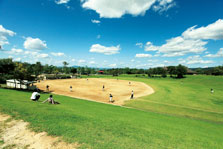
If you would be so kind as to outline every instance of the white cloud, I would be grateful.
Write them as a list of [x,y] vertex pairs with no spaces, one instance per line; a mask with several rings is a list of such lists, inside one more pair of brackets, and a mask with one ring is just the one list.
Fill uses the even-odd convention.
[[196,26],[194,26],[188,29],[184,32],[183,33],[184,38],[197,39],[210,39],[214,40],[223,39],[223,20],[221,19],[217,20],[216,22],[205,27],[196,28]]
[[196,56],[190,56],[185,60],[178,61],[180,62],[178,63],[185,64],[190,64],[188,65],[195,64],[209,64],[214,62],[209,60],[204,60],[198,55],[194,55]]
[[134,62],[136,60],[132,59],[131,58],[131,62]]
[[102,23],[98,20],[91,20],[92,23],[98,24]]
[[69,2],[71,0],[56,0],[55,3],[58,4],[65,4]]
[[85,60],[79,60],[78,63],[85,63],[87,61]]
[[42,50],[47,48],[47,46],[45,42],[46,41],[43,41],[38,38],[27,37],[24,43],[24,47],[25,49],[34,50]]
[[91,52],[100,53],[107,55],[110,55],[119,53],[120,49],[121,51],[120,45],[108,47],[103,46],[99,44],[96,44],[92,45],[89,51]]
[[33,51],[25,51],[24,54],[29,55],[36,56],[38,53],[39,52]]
[[90,61],[89,64],[96,64],[96,62],[94,61]]
[[17,55],[23,53],[23,50],[21,49],[12,48],[10,51],[7,51],[8,54],[13,54]]
[[75,59],[71,59],[72,63],[73,62],[77,61]]
[[206,57],[214,58],[219,57],[223,57],[223,48],[220,48],[218,52],[215,54],[210,54],[203,56]]
[[10,30],[5,29],[1,24],[0,26],[0,45],[2,46],[6,44],[9,44],[7,37],[8,36],[14,36],[16,33]]
[[121,18],[123,15],[128,14],[135,16],[142,15],[143,15],[147,12],[146,11],[150,9],[155,2],[160,2],[156,5],[160,6],[159,5],[163,4],[162,9],[164,6],[167,7],[165,3],[164,5],[163,2],[168,2],[171,0],[111,0],[113,1],[107,0],[81,0],[83,8],[95,10],[100,16],[102,18]]
[[145,46],[145,51],[157,51],[159,47],[158,46],[154,46],[151,42],[147,42]]
[[52,52],[51,54],[54,56],[59,56],[57,57],[64,56],[65,56],[65,54],[60,52],[56,53]]
[[149,58],[153,56],[149,54],[136,54],[136,56],[134,57],[141,58]]
[[168,10],[169,9],[175,6],[176,5],[174,1],[172,0],[158,0],[158,4],[153,6],[153,10],[156,11],[160,12],[161,13]]
[[183,37],[179,36],[174,38],[173,38],[166,41],[166,44],[164,44],[161,46],[155,46],[151,43],[149,42],[145,48],[145,51],[156,51],[156,50],[162,53],[164,53],[163,57],[181,56],[186,54],[189,53],[200,53],[206,50],[206,48],[204,47],[207,43],[208,42],[197,39],[184,39]]
[[141,48],[143,47],[143,43],[136,43],[136,47],[137,46]]
[[110,64],[109,67],[116,67],[118,65],[116,64]]
[[195,26],[190,28],[183,32],[181,36],[176,37],[166,40],[166,43],[160,46],[156,46],[151,43],[152,42],[147,42],[147,43],[145,47],[145,51],[158,51],[160,54],[164,54],[163,57],[167,57],[182,56],[189,53],[193,53],[198,54],[196,53],[201,53],[208,49],[205,47],[208,43],[207,39],[208,40],[212,40],[223,39],[223,20],[220,19],[216,21],[216,22],[205,27],[202,27],[195,29]]
[[42,53],[38,53],[36,56],[36,58],[48,58],[50,56],[48,54]]

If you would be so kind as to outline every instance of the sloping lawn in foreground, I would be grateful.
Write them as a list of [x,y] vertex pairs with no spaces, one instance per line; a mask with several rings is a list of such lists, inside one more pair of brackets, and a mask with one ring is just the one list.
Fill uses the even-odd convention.
[[[60,102],[60,105],[43,104],[39,102],[34,102],[30,101],[31,92],[27,92],[4,89],[0,89],[0,112],[12,115],[14,118],[21,119],[30,123],[30,128],[38,132],[45,131],[50,135],[57,136],[61,136],[65,141],[72,142],[78,142],[82,146],[79,148],[135,148],[184,148],[222,148],[223,144],[223,125],[212,122],[208,122],[190,119],[182,117],[177,117],[132,109],[88,101],[68,97],[64,96],[54,95],[55,100]],[[45,100],[50,94],[41,94],[41,101]]]

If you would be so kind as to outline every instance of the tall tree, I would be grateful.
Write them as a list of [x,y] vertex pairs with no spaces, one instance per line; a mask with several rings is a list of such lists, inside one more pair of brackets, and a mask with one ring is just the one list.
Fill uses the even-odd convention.
[[184,76],[187,72],[187,67],[184,66],[180,64],[176,67],[177,78],[184,78]]
[[68,73],[68,71],[67,66],[70,64],[65,61],[63,61],[63,63],[64,73]]

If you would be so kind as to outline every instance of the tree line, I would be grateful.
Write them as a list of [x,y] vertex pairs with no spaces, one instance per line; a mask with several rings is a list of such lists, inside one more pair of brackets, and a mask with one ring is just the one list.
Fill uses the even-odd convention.
[[219,66],[211,68],[199,68],[189,69],[185,66],[181,65],[176,66],[160,67],[153,68],[147,69],[126,68],[113,68],[109,69],[105,68],[98,69],[100,68],[80,67],[68,67],[69,63],[65,61],[63,62],[63,66],[61,67],[46,64],[42,66],[41,62],[37,62],[34,64],[32,64],[24,62],[14,62],[12,59],[9,58],[5,59],[0,59],[0,83],[5,83],[6,80],[11,79],[23,80],[27,80],[31,81],[36,79],[38,75],[43,74],[53,74],[58,75],[62,74],[73,75],[80,75],[101,74],[117,76],[121,74],[141,74],[148,75],[148,77],[167,77],[168,75],[171,77],[179,78],[183,78],[184,76],[185,75],[189,73],[196,74],[219,75],[223,75],[223,66]]

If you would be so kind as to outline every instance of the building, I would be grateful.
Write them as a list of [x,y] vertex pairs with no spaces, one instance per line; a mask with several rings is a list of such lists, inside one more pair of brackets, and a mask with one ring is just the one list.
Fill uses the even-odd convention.
[[25,80],[20,81],[13,79],[10,80],[6,80],[6,83],[7,87],[13,88],[24,89],[32,90],[36,89],[36,86],[32,84],[35,83],[33,81],[29,81]]

